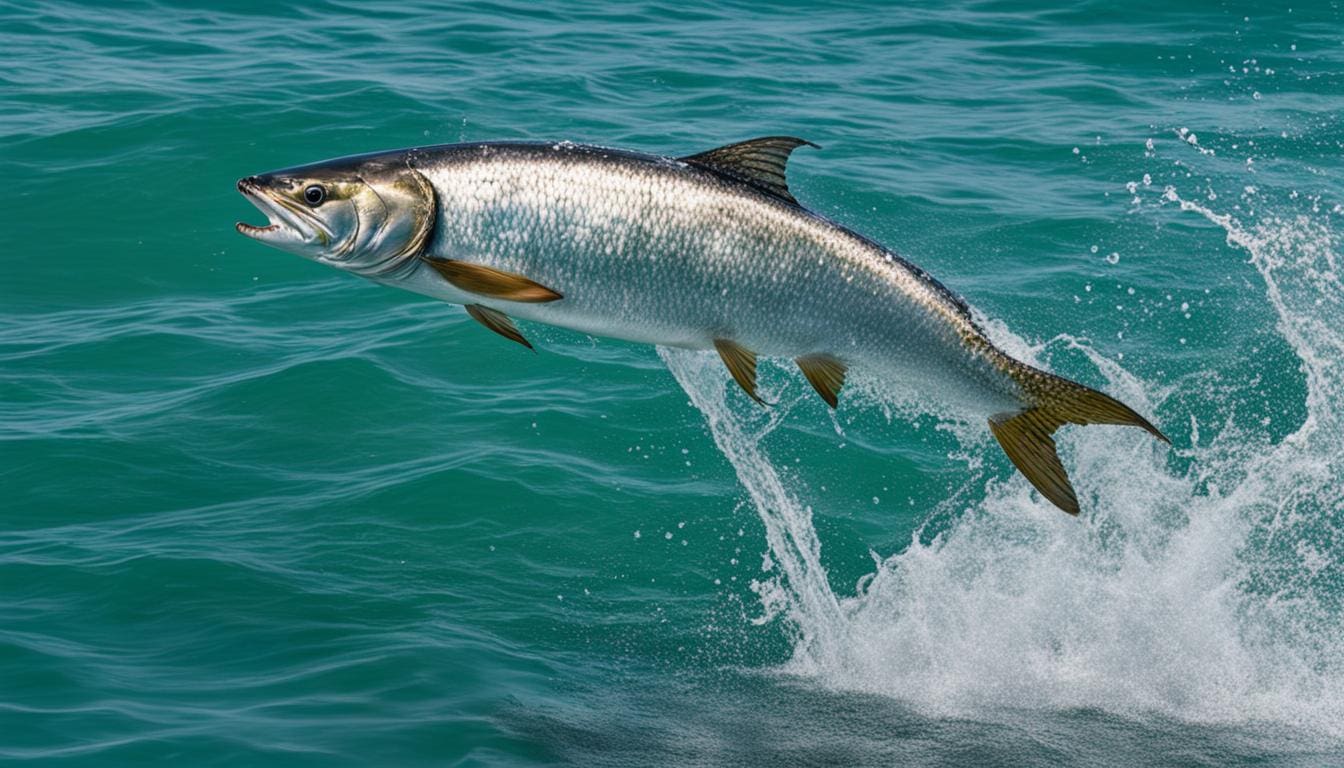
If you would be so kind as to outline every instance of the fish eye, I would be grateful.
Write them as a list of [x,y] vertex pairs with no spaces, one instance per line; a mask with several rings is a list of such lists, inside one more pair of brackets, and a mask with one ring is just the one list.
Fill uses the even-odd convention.
[[305,188],[303,193],[305,201],[311,206],[319,206],[326,198],[327,194],[325,189],[322,185],[314,184]]

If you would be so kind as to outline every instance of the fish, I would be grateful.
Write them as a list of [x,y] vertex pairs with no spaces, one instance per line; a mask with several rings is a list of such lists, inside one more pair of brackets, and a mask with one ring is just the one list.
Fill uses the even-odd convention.
[[1136,425],[1169,445],[1168,437],[1130,407],[1092,388],[1017,360],[993,344],[965,301],[929,274],[887,247],[803,206],[788,189],[786,167],[795,150],[816,145],[796,137],[769,135],[678,158],[571,142],[478,142],[420,147],[346,157],[245,177],[237,189],[269,219],[265,226],[236,223],[236,231],[259,242],[371,280],[458,305],[489,331],[533,350],[516,320],[548,324],[591,335],[678,348],[715,351],[747,397],[768,406],[757,385],[758,358],[789,358],[824,402],[835,409],[847,379],[860,373],[904,391],[936,412],[969,422],[983,421],[1013,464],[1045,499],[1072,516],[1081,512],[1077,495],[1058,455],[1053,435],[1064,424]]

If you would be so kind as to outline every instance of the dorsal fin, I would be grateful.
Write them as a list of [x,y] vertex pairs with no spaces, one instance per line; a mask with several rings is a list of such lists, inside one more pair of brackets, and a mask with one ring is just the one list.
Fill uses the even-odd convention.
[[682,161],[710,169],[748,183],[794,204],[799,204],[788,190],[786,179],[786,163],[793,150],[804,145],[820,149],[816,144],[796,137],[773,136],[754,139],[721,147],[697,154],[681,158]]

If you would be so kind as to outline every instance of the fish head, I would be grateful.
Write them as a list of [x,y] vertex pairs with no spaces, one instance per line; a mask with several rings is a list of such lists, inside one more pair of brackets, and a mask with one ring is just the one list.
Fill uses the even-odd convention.
[[387,276],[416,259],[428,240],[436,219],[433,186],[401,156],[372,156],[316,163],[243,178],[236,184],[239,191],[269,218],[266,226],[236,223],[238,233],[288,252],[367,277]]

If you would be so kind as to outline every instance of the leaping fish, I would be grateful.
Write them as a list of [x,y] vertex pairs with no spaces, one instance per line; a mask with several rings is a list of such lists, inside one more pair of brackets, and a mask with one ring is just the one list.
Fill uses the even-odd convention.
[[1046,499],[1070,514],[1079,514],[1079,503],[1051,436],[1063,423],[1136,425],[1168,443],[1162,432],[1128,406],[1096,390],[1018,361],[991,343],[963,300],[918,267],[884,246],[801,206],[786,186],[786,162],[806,140],[775,135],[677,158],[571,143],[468,143],[398,150],[338,159],[243,178],[238,190],[270,219],[267,227],[237,223],[237,231],[258,241],[384,284],[462,305],[473,318],[499,335],[531,348],[513,318],[642,343],[718,351],[732,378],[757,402],[757,356],[792,358],[813,388],[833,409],[850,370],[897,383],[948,414],[985,422],[1011,461]]

